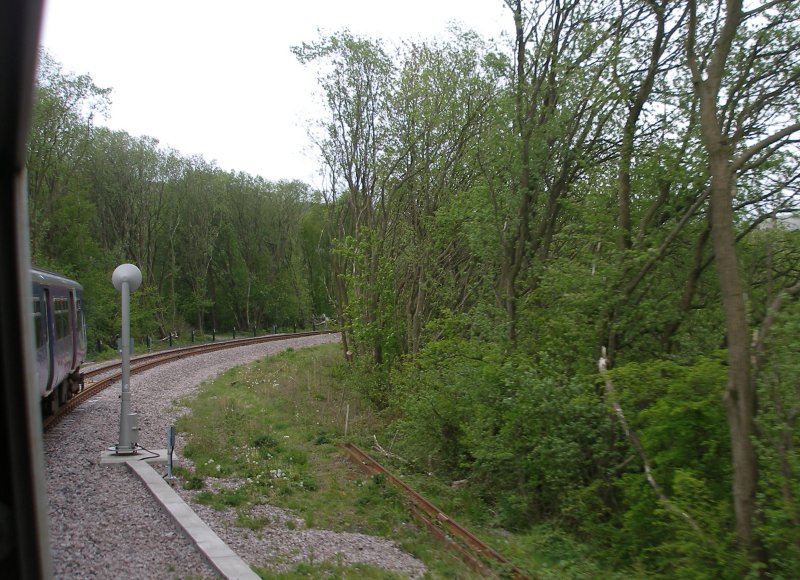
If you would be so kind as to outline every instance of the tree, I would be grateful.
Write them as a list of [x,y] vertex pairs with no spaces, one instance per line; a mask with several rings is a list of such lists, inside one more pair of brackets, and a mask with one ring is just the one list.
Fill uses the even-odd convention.
[[97,87],[89,75],[66,74],[47,52],[41,51],[38,71],[35,103],[29,140],[27,161],[30,223],[31,254],[34,261],[44,265],[58,253],[58,246],[65,241],[64,224],[58,221],[57,214],[63,206],[85,203],[79,178],[81,165],[85,162],[89,146],[94,134],[96,117],[104,114],[109,103],[110,90]]
[[501,103],[501,117],[493,123],[497,135],[486,155],[484,175],[494,213],[496,235],[502,254],[500,270],[496,280],[497,302],[505,310],[510,342],[516,342],[519,298],[536,288],[551,251],[564,201],[575,195],[575,186],[588,167],[602,159],[605,147],[601,135],[614,110],[614,101],[605,96],[611,92],[603,75],[610,63],[605,46],[614,27],[603,23],[615,20],[613,5],[602,3],[583,3],[577,0],[537,3],[528,10],[521,0],[505,0],[514,17],[515,59],[508,76],[507,100]]
[[186,166],[176,192],[181,198],[179,205],[180,228],[177,243],[177,252],[178,260],[182,265],[180,273],[182,281],[189,290],[185,305],[187,313],[193,313],[195,317],[195,328],[203,335],[205,315],[213,303],[209,293],[209,275],[214,255],[214,249],[220,230],[221,171],[201,158],[194,157],[186,161]]
[[331,254],[331,243],[329,225],[326,220],[325,209],[320,198],[308,203],[300,224],[299,244],[304,264],[304,272],[307,278],[306,284],[310,295],[309,315],[316,316],[332,312],[330,309],[333,303],[332,290],[332,282],[330,274]]
[[392,177],[391,220],[395,223],[393,241],[385,250],[392,254],[396,273],[394,294],[396,298],[395,329],[405,327],[404,351],[417,352],[421,347],[423,330],[430,321],[445,311],[460,312],[466,308],[477,289],[479,276],[457,223],[445,231],[441,228],[448,212],[456,208],[479,175],[478,152],[486,125],[489,106],[495,95],[496,80],[490,68],[481,63],[485,47],[474,34],[454,30],[452,38],[444,42],[419,42],[406,45],[399,68],[399,79],[390,101],[395,140],[392,150],[397,159]]
[[753,442],[757,409],[756,390],[751,371],[750,332],[736,246],[736,183],[746,171],[764,164],[783,147],[788,145],[793,134],[800,130],[796,92],[800,71],[797,59],[800,38],[797,34],[798,10],[796,3],[781,0],[761,3],[745,13],[743,0],[728,0],[709,3],[712,11],[701,14],[696,0],[688,0],[686,55],[693,86],[700,102],[701,134],[707,154],[710,191],[711,235],[725,316],[729,371],[728,383],[724,399],[731,438],[734,472],[733,490],[737,539],[753,561],[765,562],[765,558],[755,534],[756,495],[758,488],[758,464]]
[[[332,265],[339,318],[342,324],[344,349],[348,350],[348,341],[361,340],[355,347],[370,351],[373,362],[379,364],[383,361],[386,296],[380,287],[390,273],[390,265],[383,261],[382,248],[389,232],[387,176],[394,160],[387,157],[390,146],[387,99],[395,68],[379,44],[343,32],[318,42],[293,48],[296,57],[303,64],[318,60],[326,69],[320,75],[320,83],[325,92],[330,118],[323,126],[323,134],[318,143],[330,184],[322,193],[336,225],[334,234],[339,250]],[[353,331],[357,323],[359,332]]]

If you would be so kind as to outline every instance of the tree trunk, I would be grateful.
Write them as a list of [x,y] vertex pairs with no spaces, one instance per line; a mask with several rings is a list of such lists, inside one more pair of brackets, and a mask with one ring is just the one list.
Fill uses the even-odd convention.
[[727,0],[725,20],[716,41],[711,58],[702,71],[695,50],[697,27],[697,5],[693,0],[689,4],[689,27],[687,39],[687,56],[695,91],[700,101],[701,132],[707,153],[710,178],[710,200],[711,236],[720,285],[720,289],[725,318],[729,372],[724,399],[731,440],[733,464],[733,499],[736,522],[736,536],[741,547],[747,551],[751,562],[766,562],[766,558],[756,539],[754,525],[758,476],[757,456],[753,442],[757,406],[755,386],[751,380],[749,330],[736,250],[736,236],[734,227],[733,196],[736,175],[732,160],[733,148],[720,123],[718,100],[731,47],[742,19],[742,0]]
[[733,458],[733,492],[737,537],[743,547],[752,553],[755,547],[754,532],[754,519],[758,472],[757,459],[753,441],[755,433],[756,393],[750,378],[750,356],[749,333],[743,292],[736,252],[731,195],[732,179],[726,147],[718,146],[710,154],[712,240],[719,279],[721,295],[725,316],[728,351],[729,377],[724,399],[730,432]]

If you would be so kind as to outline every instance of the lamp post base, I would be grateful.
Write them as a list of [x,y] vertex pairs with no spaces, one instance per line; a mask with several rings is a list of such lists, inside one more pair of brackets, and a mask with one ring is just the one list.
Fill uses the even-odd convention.
[[137,446],[129,447],[125,447],[118,445],[114,445],[116,446],[109,447],[107,451],[113,452],[114,455],[133,455],[137,454],[138,450]]

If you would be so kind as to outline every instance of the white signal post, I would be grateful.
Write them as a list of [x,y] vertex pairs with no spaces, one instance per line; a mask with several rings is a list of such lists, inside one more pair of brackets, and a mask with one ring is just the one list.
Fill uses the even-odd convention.
[[136,453],[138,434],[138,416],[130,412],[130,293],[136,290],[141,285],[142,277],[140,269],[132,264],[122,264],[115,269],[112,275],[112,282],[117,291],[121,292],[121,308],[122,312],[121,341],[120,345],[122,360],[121,406],[119,433],[119,442],[113,449],[117,455],[128,455]]

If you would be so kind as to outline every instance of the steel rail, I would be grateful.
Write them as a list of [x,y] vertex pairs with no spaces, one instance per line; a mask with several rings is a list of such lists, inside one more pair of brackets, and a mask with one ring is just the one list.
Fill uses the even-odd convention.
[[415,491],[369,455],[352,443],[341,444],[353,461],[358,464],[369,474],[381,474],[393,485],[402,491],[410,505],[411,513],[418,519],[439,539],[455,551],[477,572],[485,577],[497,577],[500,573],[491,567],[491,564],[498,565],[515,580],[530,580],[529,576],[498,552],[486,544],[454,520],[448,516],[432,503]]
[[[214,351],[224,348],[229,348],[285,339],[333,333],[337,331],[311,331],[302,332],[232,339],[166,349],[132,357],[131,363],[156,359],[186,351],[195,354]],[[121,363],[117,361],[109,364],[104,364],[84,371],[83,375],[87,378],[119,367]]]
[[[243,347],[265,342],[270,342],[323,334],[329,334],[336,331],[317,331],[244,338],[202,344],[194,346],[182,347],[139,356],[131,360],[131,374],[135,374],[175,360],[191,356],[233,348]],[[80,404],[121,380],[121,361],[86,370],[82,375],[82,389],[59,407],[55,414],[43,417],[42,422],[45,433],[52,428]],[[93,377],[105,374],[110,372],[114,373],[107,377],[94,381]]]

